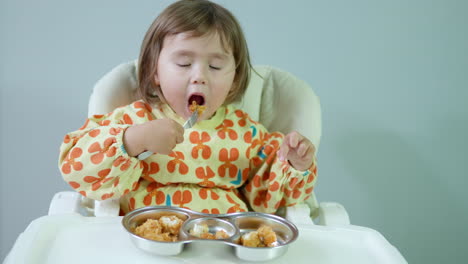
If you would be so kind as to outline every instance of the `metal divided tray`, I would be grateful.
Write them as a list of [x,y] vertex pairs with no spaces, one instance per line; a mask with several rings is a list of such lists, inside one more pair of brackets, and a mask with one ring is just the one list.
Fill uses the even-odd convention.
[[[206,243],[206,250],[210,250],[210,243],[223,243],[228,247],[232,247],[235,255],[241,259],[249,261],[267,261],[278,257],[286,253],[288,246],[296,240],[298,236],[298,230],[295,225],[285,219],[275,215],[254,212],[250,212],[229,214],[206,214],[193,211],[183,208],[160,206],[140,208],[126,214],[122,220],[122,224],[129,234],[131,239],[135,246],[144,251],[151,254],[171,256],[181,253],[185,247],[190,246],[191,243]],[[173,242],[158,241],[144,238],[135,234],[136,228],[144,223],[148,219],[153,219],[158,220],[164,216],[175,216],[184,221],[180,228],[177,241]],[[270,227],[276,233],[277,243],[271,247],[249,247],[239,244],[239,240],[243,235],[252,231],[256,231],[262,225]],[[228,237],[220,239],[205,239],[192,235],[192,232],[197,225],[203,225],[208,227],[210,233],[214,233],[217,231],[223,231]]]

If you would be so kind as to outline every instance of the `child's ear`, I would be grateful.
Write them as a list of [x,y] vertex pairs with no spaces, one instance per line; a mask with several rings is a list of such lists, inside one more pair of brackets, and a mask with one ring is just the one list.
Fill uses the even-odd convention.
[[153,80],[155,85],[158,86],[159,86],[160,83],[159,80],[157,73],[154,75],[154,76]]
[[156,73],[153,78],[153,81],[155,86],[155,90],[153,92],[154,96],[156,96],[160,98],[163,102],[165,102],[164,95],[163,97],[162,91],[160,87],[160,82],[157,73]]
[[238,84],[238,80],[236,79],[234,79],[231,86],[230,92],[235,92],[237,90]]

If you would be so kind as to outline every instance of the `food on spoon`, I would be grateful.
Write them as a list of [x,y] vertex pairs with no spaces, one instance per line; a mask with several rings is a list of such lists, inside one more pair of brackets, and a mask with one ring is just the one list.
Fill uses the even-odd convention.
[[198,114],[199,116],[205,111],[206,107],[207,106],[202,105],[198,105],[196,101],[194,100],[193,100],[191,105],[189,106],[189,110],[193,113],[194,111],[198,111]]

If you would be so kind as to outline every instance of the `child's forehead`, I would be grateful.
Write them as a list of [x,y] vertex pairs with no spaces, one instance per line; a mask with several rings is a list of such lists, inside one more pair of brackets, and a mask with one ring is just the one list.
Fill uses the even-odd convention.
[[228,45],[228,41],[225,40],[217,31],[212,31],[207,33],[201,34],[197,32],[185,32],[168,35],[164,38],[164,46],[169,47],[173,50],[193,47],[194,46],[201,46],[207,49],[211,49],[212,52],[221,53],[221,54],[230,55],[232,54],[232,48]]

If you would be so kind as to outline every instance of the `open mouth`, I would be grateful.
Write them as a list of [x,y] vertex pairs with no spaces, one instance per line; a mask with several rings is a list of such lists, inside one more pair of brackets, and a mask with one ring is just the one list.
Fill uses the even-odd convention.
[[194,94],[190,96],[188,100],[188,105],[192,105],[194,101],[195,101],[197,105],[201,106],[205,104],[205,100],[203,96],[198,94]]

